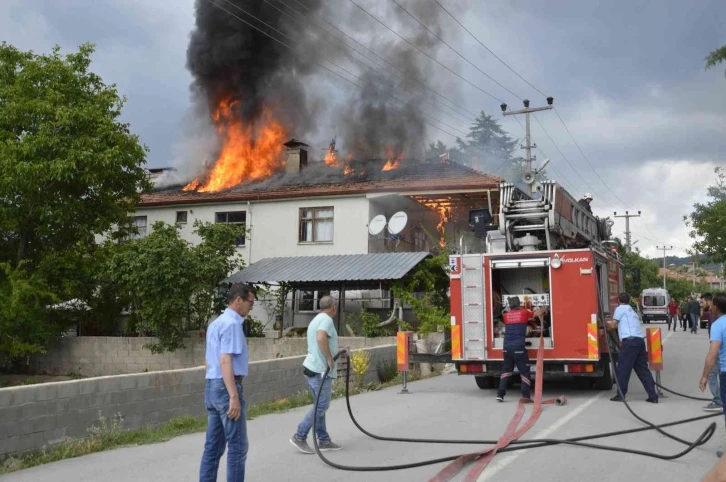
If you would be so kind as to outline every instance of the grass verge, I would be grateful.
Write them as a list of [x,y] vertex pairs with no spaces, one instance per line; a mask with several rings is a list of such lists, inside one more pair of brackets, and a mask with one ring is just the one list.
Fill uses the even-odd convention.
[[[123,447],[159,443],[183,435],[206,431],[207,419],[189,416],[177,417],[158,427],[149,427],[129,430],[123,429],[123,416],[119,413],[109,420],[99,412],[99,423],[89,430],[89,436],[85,439],[61,443],[17,457],[9,457],[0,467],[0,475],[56,461]],[[251,420],[264,415],[284,412],[311,404],[312,396],[305,391],[290,397],[248,406],[246,420]],[[393,379],[383,383],[374,383],[357,386],[351,382],[350,389],[351,395],[374,391],[401,384],[400,374]],[[345,397],[345,385],[343,379],[337,379],[333,387],[333,400]],[[408,377],[409,382],[431,377],[422,377],[419,372],[411,371]],[[431,376],[440,375],[433,372]]]

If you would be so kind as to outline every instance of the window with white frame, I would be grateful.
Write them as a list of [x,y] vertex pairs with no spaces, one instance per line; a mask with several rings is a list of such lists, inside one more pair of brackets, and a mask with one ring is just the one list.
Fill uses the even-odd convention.
[[[246,211],[236,211],[232,212],[215,212],[215,222],[219,224],[238,224],[244,227],[246,223]],[[240,236],[242,237],[237,238],[236,243],[237,246],[245,246],[245,236]]]
[[333,207],[316,207],[314,208],[300,208],[299,215],[299,242],[304,243],[310,243],[333,242],[333,218],[334,211]]
[[296,312],[317,312],[319,309],[319,303],[321,298],[331,294],[331,290],[298,290],[296,293]]

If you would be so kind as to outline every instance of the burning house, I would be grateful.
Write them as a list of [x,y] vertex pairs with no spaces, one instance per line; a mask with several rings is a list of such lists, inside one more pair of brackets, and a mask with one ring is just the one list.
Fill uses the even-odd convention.
[[[194,220],[244,224],[249,231],[246,239],[240,239],[238,249],[248,265],[275,258],[437,251],[442,243],[449,242],[457,252],[463,247],[467,251],[480,250],[482,241],[474,236],[469,220],[470,211],[483,208],[496,215],[499,204],[497,187],[501,179],[455,163],[444,162],[440,159],[421,161],[402,159],[339,160],[335,165],[324,160],[311,161],[308,145],[299,141],[291,140],[275,148],[280,157],[278,171],[266,178],[220,189],[212,187],[225,184],[225,179],[215,179],[216,165],[209,170],[209,177],[186,184],[161,186],[143,197],[135,214],[135,225],[145,228],[157,221],[180,224],[182,237],[194,244],[199,241],[192,232]],[[331,289],[306,289],[300,288],[291,315],[294,319],[307,320],[320,297]],[[372,235],[368,224],[381,214],[390,222],[393,215],[400,212],[406,213],[406,225],[399,231],[387,227]],[[390,303],[382,302],[380,308],[391,308]],[[364,287],[371,290],[375,283]]]

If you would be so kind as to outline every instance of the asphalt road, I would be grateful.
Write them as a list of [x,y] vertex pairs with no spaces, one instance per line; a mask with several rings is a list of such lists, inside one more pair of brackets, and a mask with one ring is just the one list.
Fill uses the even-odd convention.
[[[471,377],[448,375],[410,384],[411,395],[400,395],[397,388],[356,396],[351,401],[355,415],[365,428],[377,434],[394,436],[469,439],[496,439],[503,431],[516,407],[516,392],[503,404],[496,403],[493,390],[479,390]],[[481,476],[479,481],[619,481],[637,478],[645,482],[666,480],[697,481],[716,463],[715,451],[724,445],[724,418],[714,417],[719,429],[707,444],[674,461],[664,461],[641,456],[573,447],[559,446],[499,454]],[[204,438],[203,433],[178,438],[162,444],[126,448],[58,462],[0,477],[3,482],[51,480],[55,482],[88,481],[196,481]],[[397,472],[351,472],[330,468],[315,456],[298,453],[288,442],[305,410],[301,408],[286,413],[262,417],[247,423],[251,445],[247,467],[247,481],[425,481],[444,466],[438,465]],[[569,402],[565,407],[546,406],[537,424],[524,438],[563,438],[642,426],[626,410],[623,404],[608,401],[614,392],[580,391],[567,384],[545,385],[545,398],[565,393]],[[344,446],[344,450],[327,455],[336,463],[360,466],[378,466],[418,461],[473,451],[484,446],[387,443],[374,440],[360,433],[349,419],[344,400],[336,400],[328,413],[328,428],[334,440]],[[707,346],[706,330],[700,330],[698,336],[686,332],[664,333],[664,385],[692,395],[702,396],[697,387]],[[705,414],[701,408],[706,403],[670,396],[657,405],[645,403],[646,394],[633,374],[629,398],[635,411],[654,422],[664,422]],[[650,431],[594,442],[667,454],[679,453],[683,446],[657,433]],[[680,437],[692,440],[711,422],[702,421],[668,429]],[[225,480],[224,459],[221,464],[219,480]]]

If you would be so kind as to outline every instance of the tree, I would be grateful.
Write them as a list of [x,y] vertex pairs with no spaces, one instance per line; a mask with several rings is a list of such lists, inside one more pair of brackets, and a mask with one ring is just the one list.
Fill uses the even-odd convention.
[[418,321],[418,333],[424,335],[446,329],[450,326],[450,303],[446,292],[449,288],[448,263],[450,250],[444,248],[435,256],[425,259],[418,265],[402,280],[395,282],[392,286],[392,292],[401,302],[409,305]]
[[726,45],[725,45],[711,52],[706,58],[706,70],[726,60]]
[[708,260],[721,263],[726,261],[726,225],[723,221],[726,217],[726,176],[721,168],[715,168],[715,184],[708,189],[709,200],[704,204],[696,203],[693,212],[689,215],[684,217],[684,222],[690,229],[689,235],[694,241],[692,251],[704,254]]
[[115,251],[107,261],[105,277],[117,286],[120,294],[131,301],[137,331],[155,335],[157,340],[146,345],[154,354],[184,348],[184,338],[188,330],[205,328],[212,317],[225,306],[224,294],[219,291],[219,282],[244,265],[240,256],[236,254],[236,240],[244,235],[243,228],[236,225],[201,223],[197,221],[194,225],[196,233],[203,241],[194,247],[179,236],[179,227],[160,222],[154,223],[151,233],[143,238],[131,240],[116,246]]
[[58,46],[51,55],[37,55],[31,52],[22,52],[4,42],[0,46],[0,168],[3,174],[0,178],[0,228],[4,234],[0,242],[0,256],[16,265],[27,258],[35,265],[49,251],[63,252],[68,247],[80,242],[89,247],[95,245],[95,236],[107,232],[113,225],[122,223],[133,209],[142,191],[151,188],[143,166],[147,149],[141,145],[137,136],[130,134],[128,125],[118,121],[125,99],[120,97],[114,85],[106,86],[99,76],[89,71],[93,47],[89,44],[82,45],[78,52],[62,57]]
[[[439,140],[435,143],[430,143],[426,153],[426,158],[434,158],[447,151],[451,160],[494,174],[499,173],[515,182],[519,182],[526,167],[524,158],[514,155],[518,145],[518,140],[511,137],[492,116],[486,115],[483,111],[475,119],[465,139],[457,138],[457,146],[449,148]],[[535,180],[546,178],[546,171],[535,174]]]
[[[91,44],[83,44],[77,52],[62,56],[57,46],[49,56],[21,51],[4,42],[0,46],[0,211],[0,263],[5,267],[0,273],[0,289],[6,301],[29,300],[31,311],[18,312],[8,309],[0,310],[0,350],[11,350],[16,356],[42,350],[44,345],[65,328],[57,311],[50,308],[52,303],[68,300],[95,289],[91,280],[80,277],[92,264],[97,247],[95,238],[119,226],[124,226],[141,193],[151,187],[143,167],[147,149],[119,118],[125,99],[120,97],[115,85],[106,85],[99,76],[89,70],[94,49]],[[32,314],[32,323],[22,324]]]
[[192,326],[196,329],[205,329],[215,314],[220,313],[226,305],[226,293],[220,289],[221,282],[234,272],[244,268],[245,264],[241,256],[237,253],[236,242],[239,238],[245,236],[244,228],[238,225],[203,223],[197,220],[194,224],[195,232],[202,238],[202,242],[191,249],[192,257],[196,265],[195,272],[196,285],[193,293],[191,318]]

